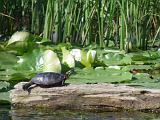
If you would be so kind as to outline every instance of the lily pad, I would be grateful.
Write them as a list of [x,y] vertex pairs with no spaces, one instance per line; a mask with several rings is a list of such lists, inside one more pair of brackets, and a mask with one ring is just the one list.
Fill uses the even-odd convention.
[[11,94],[8,92],[0,92],[0,104],[10,104],[11,100],[9,96]]
[[8,42],[8,44],[6,46],[6,50],[11,51],[19,55],[23,55],[24,52],[28,52],[28,51],[33,49],[37,44],[34,40],[34,37],[29,32],[19,31],[21,32],[16,32],[13,34]]
[[61,73],[61,64],[59,59],[56,53],[51,50],[46,50],[43,54],[43,72],[54,72]]
[[15,65],[18,59],[19,58],[15,55],[7,52],[0,52],[0,69],[3,69],[12,68],[13,65]]
[[62,49],[63,58],[62,63],[67,65],[68,67],[73,68],[75,67],[75,60],[73,56],[70,52],[69,50],[68,50],[64,47],[60,48]]
[[96,59],[96,54],[97,56],[96,50],[89,50],[87,53],[87,61],[92,64],[92,62],[93,64]]
[[5,91],[10,87],[10,83],[4,81],[0,81],[0,91]]
[[29,32],[15,32],[11,37],[9,41],[8,40],[8,45],[12,44],[16,42],[25,41],[29,40],[30,34]]
[[124,65],[128,65],[132,64],[132,60],[130,56],[128,54],[116,53],[107,53],[106,55],[105,53],[101,59],[103,59],[103,62],[108,66],[122,65],[120,66]]
[[89,62],[87,58],[87,54],[85,50],[76,49],[72,49],[71,52],[72,55],[77,62],[79,62],[87,68],[90,68],[91,67],[91,63]]
[[93,70],[95,69],[90,69],[76,70],[78,74],[71,76],[71,78],[67,81],[66,82],[77,84],[88,83],[120,83],[124,81],[127,81],[132,79],[132,74],[128,72],[123,72],[123,71],[110,68],[105,68],[107,69],[99,69]]
[[31,51],[27,53],[26,52],[23,56],[19,56],[19,61],[18,59],[17,63],[14,68],[15,68],[16,71],[19,72],[23,71],[24,73],[24,70],[29,71],[35,72],[39,72],[42,71],[43,63],[43,61],[41,59],[42,56],[44,51],[43,49],[34,49],[31,53]]

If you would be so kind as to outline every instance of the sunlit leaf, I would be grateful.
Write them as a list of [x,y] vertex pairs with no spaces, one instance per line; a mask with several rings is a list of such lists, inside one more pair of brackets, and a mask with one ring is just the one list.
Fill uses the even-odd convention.
[[17,61],[17,65],[15,66],[15,70],[19,71],[20,72],[24,70],[35,72],[37,72],[42,71],[43,67],[43,60],[41,58],[43,54],[44,50],[42,49],[34,49],[34,50],[24,54],[23,56],[19,56],[19,60]]
[[132,60],[130,56],[127,55],[124,57],[123,58],[120,62],[122,62],[120,63],[124,65],[125,63],[125,65],[133,63],[132,62]]
[[89,50],[87,53],[87,61],[90,63],[94,63],[94,62],[96,58],[96,50]]
[[28,41],[30,38],[30,33],[26,32],[16,32],[11,36],[10,40],[9,40],[7,45],[13,44],[13,43],[17,42],[21,42]]
[[87,53],[83,50],[77,49],[73,49],[72,48],[71,53],[75,59],[75,60],[80,62],[80,63],[86,67],[91,67],[91,63],[87,60]]
[[82,59],[81,50],[79,49],[72,49],[70,52],[72,56],[73,56],[76,61],[81,61]]
[[117,53],[110,53],[106,54],[103,60],[106,65],[118,65],[122,64],[121,61],[124,57],[124,55]]
[[60,73],[61,71],[61,64],[59,59],[56,53],[51,50],[46,50],[43,54],[43,72],[55,72]]
[[80,62],[86,67],[89,67],[87,68],[91,67],[91,63],[87,60],[87,53],[83,50],[81,50],[81,55],[82,57]]
[[35,41],[36,38],[32,37],[34,36],[28,32],[15,32],[11,37],[6,46],[6,50],[11,51],[19,55],[21,55],[25,52],[29,52],[28,51],[33,49],[37,44]]
[[62,51],[63,57],[62,63],[67,65],[71,68],[75,67],[75,61],[73,56],[70,52],[69,50],[68,50],[64,47],[62,47]]

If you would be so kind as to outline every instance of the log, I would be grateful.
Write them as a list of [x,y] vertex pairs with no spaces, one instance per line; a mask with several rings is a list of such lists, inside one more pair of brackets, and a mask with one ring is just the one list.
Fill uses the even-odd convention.
[[22,90],[22,85],[25,83],[23,82],[16,84],[10,95],[11,99],[11,103],[13,107],[18,108],[26,107],[41,108],[62,109],[79,110],[100,111],[118,111],[125,110],[154,111],[159,111],[160,109],[160,90],[158,89],[151,89],[137,88],[124,85],[104,84],[89,84],[71,85],[59,87],[45,88],[35,87],[37,88],[32,89],[31,93],[29,96],[27,92]]

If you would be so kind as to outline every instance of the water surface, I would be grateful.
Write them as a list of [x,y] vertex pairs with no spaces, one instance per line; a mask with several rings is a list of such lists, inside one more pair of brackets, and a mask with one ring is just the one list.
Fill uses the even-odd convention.
[[0,120],[160,120],[160,114],[151,113],[135,112],[104,112],[100,113],[92,112],[77,111],[59,110],[54,111],[50,110],[42,110],[24,109],[10,109],[10,106],[0,106]]

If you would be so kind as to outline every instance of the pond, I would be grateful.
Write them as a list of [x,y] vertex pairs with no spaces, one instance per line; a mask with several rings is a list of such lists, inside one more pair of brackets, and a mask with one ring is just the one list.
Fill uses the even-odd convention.
[[55,111],[51,110],[42,110],[24,109],[10,109],[10,106],[0,106],[0,120],[54,120],[52,119],[57,120],[159,120],[160,118],[160,114],[151,113],[137,112],[103,112],[102,113],[92,112],[76,111],[60,110]]

